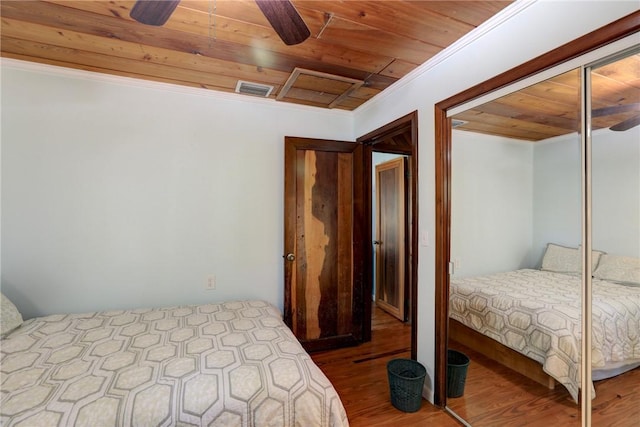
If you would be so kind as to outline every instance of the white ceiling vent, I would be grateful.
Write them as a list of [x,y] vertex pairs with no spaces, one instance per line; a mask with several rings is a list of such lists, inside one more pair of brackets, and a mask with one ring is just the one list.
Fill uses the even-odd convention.
[[255,83],[243,81],[238,81],[235,91],[237,93],[245,94],[255,96],[265,97],[269,97],[274,88],[273,86]]

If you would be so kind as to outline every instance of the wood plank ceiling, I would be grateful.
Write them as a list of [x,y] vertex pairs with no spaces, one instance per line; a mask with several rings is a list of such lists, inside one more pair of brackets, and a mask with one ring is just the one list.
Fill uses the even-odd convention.
[[[294,5],[311,31],[312,36],[301,44],[288,46],[281,41],[253,0],[182,1],[166,23],[160,27],[148,26],[132,20],[128,15],[135,1],[3,1],[1,5],[1,52],[4,57],[227,92],[234,92],[239,80],[274,86],[270,96],[285,102],[353,110],[435,55],[509,5],[512,1],[419,1],[397,0],[377,1],[293,0]],[[284,92],[283,86],[297,69],[297,77]]]
[[[280,101],[321,107],[354,110],[509,5],[512,1],[444,1],[376,0],[372,1],[292,0],[311,32],[311,37],[300,44],[288,46],[281,41],[253,0],[230,0],[182,1],[166,23],[160,27],[141,24],[128,17],[134,1],[41,1],[1,0],[1,53],[3,57],[233,93],[240,80],[274,87],[269,96]],[[557,77],[460,114],[454,117],[465,122],[459,129],[536,141],[576,131],[579,125],[578,74],[574,72]],[[620,64],[604,67],[594,77],[594,108],[640,103],[640,55],[635,55]],[[593,121],[597,128],[609,127],[640,114],[637,109],[628,108],[623,112],[604,114]]]

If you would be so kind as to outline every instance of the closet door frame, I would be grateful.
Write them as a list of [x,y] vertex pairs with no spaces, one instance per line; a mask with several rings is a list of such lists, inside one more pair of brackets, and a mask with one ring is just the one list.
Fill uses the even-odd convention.
[[[451,121],[447,116],[453,109],[489,93],[512,86],[512,84],[534,76],[621,40],[640,31],[640,10],[616,21],[471,88],[440,102],[435,105],[435,170],[436,192],[435,196],[436,212],[435,269],[435,378],[434,403],[440,407],[446,407],[446,368],[448,333],[449,269],[451,241]],[[591,254],[590,223],[590,185],[584,185],[588,181],[590,172],[583,168],[583,234],[584,254]],[[589,111],[583,112],[582,136],[583,152],[583,166],[590,162],[590,144]],[[590,425],[591,399],[582,399],[582,425]],[[590,307],[590,297],[587,304],[588,318],[584,320],[583,328],[587,333],[591,330]],[[590,280],[586,280],[583,300],[590,296]],[[581,65],[584,77],[591,70],[583,64],[594,61],[586,61]],[[589,267],[590,257],[585,255],[582,269]],[[583,92],[583,107],[589,103],[589,97]],[[583,381],[591,380],[591,372],[589,368],[588,375],[582,375]],[[590,361],[590,351],[586,356]]]

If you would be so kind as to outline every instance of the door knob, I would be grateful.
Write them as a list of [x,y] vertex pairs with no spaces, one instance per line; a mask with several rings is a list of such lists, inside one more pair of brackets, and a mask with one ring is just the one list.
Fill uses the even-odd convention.
[[382,243],[381,241],[375,240],[373,242],[374,245],[381,245]]
[[295,255],[292,253],[288,253],[290,254],[287,254],[285,258],[286,258],[287,261],[291,261],[291,262],[295,260]]

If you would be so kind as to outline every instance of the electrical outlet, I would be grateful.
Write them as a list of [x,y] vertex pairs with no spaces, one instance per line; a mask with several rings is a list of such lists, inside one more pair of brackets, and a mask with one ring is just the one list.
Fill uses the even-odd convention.
[[216,280],[214,275],[210,275],[207,277],[207,281],[205,287],[206,290],[215,290],[216,288]]

